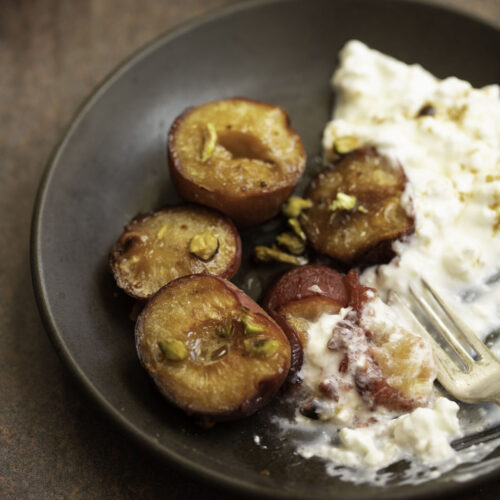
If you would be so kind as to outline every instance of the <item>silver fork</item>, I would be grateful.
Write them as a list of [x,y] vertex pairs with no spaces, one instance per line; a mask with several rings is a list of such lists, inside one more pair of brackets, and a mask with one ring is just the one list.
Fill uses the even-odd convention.
[[[424,311],[432,325],[440,332],[463,365],[462,367],[453,359],[448,354],[418,320],[401,298],[393,291],[389,291],[389,301],[395,304],[412,322],[415,329],[424,337],[430,341],[438,369],[438,380],[453,396],[462,401],[470,403],[482,401],[492,401],[500,405],[500,362],[490,350],[452,309],[426,280],[421,278],[423,287],[434,299],[444,317],[447,317],[463,341],[460,341],[452,330],[441,318],[436,310],[435,306],[410,286],[410,292]],[[477,354],[480,359],[474,360],[464,344],[468,344]]]

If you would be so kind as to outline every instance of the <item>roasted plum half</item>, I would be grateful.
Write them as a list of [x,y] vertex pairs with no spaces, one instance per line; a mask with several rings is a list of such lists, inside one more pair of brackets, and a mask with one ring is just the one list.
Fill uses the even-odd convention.
[[207,103],[187,110],[174,121],[168,136],[168,156],[171,175],[179,193],[184,199],[215,208],[228,215],[240,226],[248,226],[260,223],[276,215],[298,181],[305,167],[305,152],[301,139],[291,127],[288,115],[283,109],[267,103],[241,98],[231,98]]
[[319,265],[310,265],[291,270],[280,277],[267,293],[264,302],[264,307],[281,327],[288,337],[292,350],[292,363],[290,374],[292,379],[300,369],[303,361],[303,348],[307,341],[307,331],[309,323],[316,320],[323,313],[337,314],[341,308],[346,306],[349,299],[344,282],[345,276],[330,268]]
[[207,273],[230,279],[237,271],[241,262],[241,240],[233,223],[225,216],[213,210],[192,205],[168,207],[168,208],[134,218],[125,228],[123,233],[112,249],[110,256],[110,265],[117,283],[126,293],[137,299],[147,299],[168,282],[185,275],[200,273]]
[[[305,413],[321,418],[321,400],[328,402],[325,406],[341,408],[343,395],[354,391],[357,396],[370,410],[380,406],[396,411],[405,411],[428,404],[436,374],[430,347],[421,337],[398,326],[396,318],[391,316],[389,309],[379,298],[375,290],[360,284],[357,272],[352,269],[346,276],[326,266],[312,265],[296,269],[284,274],[269,291],[265,299],[264,306],[288,336],[292,349],[292,363],[290,374],[293,380],[297,378],[309,340],[311,326],[325,313],[339,316],[325,350],[331,353],[338,366],[328,365],[324,375],[320,377],[316,387],[312,387],[313,396],[303,405]],[[315,411],[311,411],[311,401],[315,401]]]
[[303,211],[301,222],[311,244],[319,253],[327,255],[339,262],[347,264],[359,263],[371,264],[388,262],[394,255],[391,243],[414,232],[414,219],[408,196],[404,205],[403,200],[407,180],[401,165],[381,154],[374,147],[363,147],[345,156],[337,163],[326,168],[312,181],[305,196],[313,202],[313,206]]
[[290,345],[284,333],[268,314],[240,290],[227,280],[209,275],[191,275],[174,280],[157,292],[144,308],[137,321],[135,331],[137,350],[141,361],[163,395],[172,403],[205,424],[217,421],[240,418],[251,414],[268,403],[278,390],[286,378],[290,367]]
[[264,302],[265,309],[271,312],[277,311],[281,307],[296,301],[311,297],[326,297],[343,307],[347,303],[348,298],[344,283],[345,276],[333,269],[322,265],[313,264],[290,270],[281,276],[270,289],[266,295]]
[[[314,348],[315,356],[309,362],[315,366],[315,386],[310,387],[313,396],[304,403],[304,415],[328,419],[338,417],[342,423],[355,426],[367,424],[373,417],[371,411],[380,406],[392,411],[403,412],[412,410],[419,406],[427,406],[433,394],[433,383],[436,377],[436,370],[430,345],[422,338],[398,325],[396,316],[391,313],[390,308],[381,301],[375,290],[361,285],[356,271],[350,271],[342,280],[348,300],[335,322],[324,351],[325,361],[317,365],[318,344]],[[314,412],[311,412],[311,402],[314,402]]]
[[359,391],[368,403],[374,406],[381,405],[390,409],[408,411],[420,406],[426,406],[432,393],[433,384],[437,374],[430,347],[421,337],[396,325],[389,329],[383,322],[370,322],[366,317],[367,312],[360,321],[360,325],[368,339],[370,358],[365,370],[358,371],[356,375],[356,383]]

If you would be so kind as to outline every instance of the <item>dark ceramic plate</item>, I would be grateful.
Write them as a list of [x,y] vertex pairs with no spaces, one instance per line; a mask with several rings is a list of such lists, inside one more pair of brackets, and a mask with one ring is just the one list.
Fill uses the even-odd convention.
[[[340,47],[353,37],[407,62],[418,62],[438,76],[457,75],[478,86],[499,81],[500,31],[458,13],[419,3],[390,1],[322,0],[245,4],[180,28],[157,41],[120,67],[85,103],[53,156],[41,186],[34,214],[32,256],[35,288],[43,318],[59,354],[91,394],[124,429],[160,455],[198,474],[244,491],[282,498],[372,498],[374,494],[395,498],[446,492],[462,485],[455,481],[464,473],[460,468],[416,487],[403,486],[396,477],[393,485],[383,489],[355,486],[327,476],[321,460],[305,461],[293,454],[293,446],[281,437],[270,421],[272,415],[283,410],[279,401],[247,420],[214,427],[210,432],[200,432],[180,413],[163,401],[138,363],[133,342],[133,325],[128,317],[132,303],[115,288],[107,263],[107,254],[123,225],[136,213],[178,202],[166,168],[165,142],[168,129],[175,116],[188,106],[227,96],[246,96],[274,103],[288,109],[293,125],[303,138],[310,158],[309,171],[316,166],[322,130],[330,115],[332,103],[329,82]],[[245,252],[246,265],[235,281],[246,286],[253,277],[251,293],[257,298],[261,291],[258,280],[268,280],[262,268],[252,268]],[[270,237],[273,222],[265,229],[244,234],[245,241]],[[476,479],[492,473],[491,459],[475,470]],[[254,432],[261,436],[267,450],[254,444]]]

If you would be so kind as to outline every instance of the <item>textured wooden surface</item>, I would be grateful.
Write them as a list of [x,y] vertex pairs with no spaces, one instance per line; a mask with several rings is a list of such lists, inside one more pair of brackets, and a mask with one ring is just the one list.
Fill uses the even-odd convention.
[[[32,291],[29,264],[29,231],[32,208],[38,183],[49,155],[80,102],[121,60],[139,47],[175,25],[206,12],[234,2],[230,0],[37,0],[0,0],[0,215],[0,448],[0,499],[70,498],[74,499],[161,498],[181,499],[186,498],[212,499],[229,497],[225,493],[187,477],[150,456],[124,437],[93,405],[72,381],[53,350],[40,322]],[[500,0],[440,0],[445,4],[471,12],[500,26]],[[460,499],[500,499],[500,481],[467,490]]]

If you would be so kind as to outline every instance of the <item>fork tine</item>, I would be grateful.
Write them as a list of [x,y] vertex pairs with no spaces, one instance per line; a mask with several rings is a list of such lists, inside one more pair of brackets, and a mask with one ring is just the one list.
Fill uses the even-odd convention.
[[482,358],[497,359],[490,350],[479,338],[472,330],[450,307],[431,285],[423,278],[421,278],[423,284],[430,293],[465,339]]
[[469,372],[472,367],[473,360],[469,353],[464,348],[454,335],[444,323],[425,299],[418,294],[410,284],[409,288],[411,293],[414,298],[426,313],[429,318],[440,333],[444,336],[448,343],[453,349],[461,361]]
[[438,370],[438,379],[445,388],[451,392],[454,387],[457,375],[463,374],[462,370],[455,363],[436,341],[427,331],[397,293],[390,289],[389,294],[389,298],[391,305],[396,304],[400,312],[404,313],[411,321],[412,330],[418,333],[430,343],[433,351],[434,357]]

